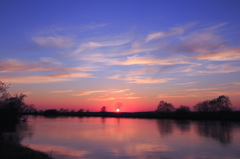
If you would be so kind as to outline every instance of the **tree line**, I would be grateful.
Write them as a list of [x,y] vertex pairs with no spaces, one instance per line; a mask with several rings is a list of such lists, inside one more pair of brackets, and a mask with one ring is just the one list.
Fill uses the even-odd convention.
[[0,80],[0,133],[4,131],[9,131],[10,129],[14,129],[15,125],[19,123],[20,122],[24,122],[27,120],[27,116],[24,115],[27,113],[32,113],[37,111],[34,107],[34,105],[29,105],[24,102],[24,98],[27,96],[23,94],[17,94],[13,96],[12,96],[7,92],[7,88],[9,88],[9,85],[6,85],[4,82],[3,84]]
[[[232,107],[232,104],[228,96],[222,95],[217,98],[215,98],[211,100],[206,100],[198,103],[194,106],[193,107],[193,111],[202,112],[229,112],[234,110],[234,107]],[[174,111],[179,112],[190,112],[190,108],[191,107],[182,105],[178,108],[174,108],[174,106],[170,103],[165,102],[161,100],[157,107],[156,112],[170,112]]]
[[[18,123],[22,121],[27,121],[27,114],[38,115],[55,116],[59,115],[72,116],[84,116],[95,113],[88,110],[84,111],[84,109],[79,109],[78,111],[66,109],[62,108],[58,110],[56,109],[50,109],[43,111],[42,110],[38,111],[35,109],[33,105],[29,105],[24,102],[26,95],[22,94],[12,96],[6,91],[10,86],[5,84],[0,81],[0,131],[6,129],[9,125],[13,125]],[[206,100],[198,103],[193,107],[192,111],[197,112],[230,112],[234,110],[231,102],[228,96],[222,95],[217,98],[210,100]],[[155,112],[160,113],[166,113],[170,112],[183,113],[192,112],[189,106],[182,105],[178,108],[176,108],[170,103],[164,101],[160,101]],[[100,110],[98,115],[106,115],[107,111],[106,106],[102,106]],[[120,108],[123,104],[118,102],[116,108]],[[119,113],[122,114],[124,113]]]

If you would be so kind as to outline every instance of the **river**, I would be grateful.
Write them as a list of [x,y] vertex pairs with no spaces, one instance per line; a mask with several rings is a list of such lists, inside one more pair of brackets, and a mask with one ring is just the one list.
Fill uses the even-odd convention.
[[49,118],[41,116],[31,116],[28,123],[21,127],[20,132],[21,132],[20,143],[31,148],[45,152],[52,155],[55,159],[77,159],[81,158],[94,159],[123,159],[127,158],[148,159],[235,159],[240,158],[240,122],[202,121],[178,120],[137,119],[125,118],[77,117],[65,117]]

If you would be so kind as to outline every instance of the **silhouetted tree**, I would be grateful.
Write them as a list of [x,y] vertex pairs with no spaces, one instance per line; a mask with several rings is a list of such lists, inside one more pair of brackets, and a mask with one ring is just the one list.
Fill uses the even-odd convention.
[[45,111],[42,110],[37,111],[40,113],[38,114],[41,114]]
[[159,105],[158,106],[156,111],[159,112],[170,112],[174,110],[175,109],[173,105],[171,103],[163,102],[165,101],[160,101]]
[[77,112],[81,113],[84,112],[84,109],[81,109]]
[[219,97],[212,100],[208,100],[201,102],[200,102],[194,106],[194,108],[196,111],[203,112],[208,112],[225,111],[231,111],[234,109],[230,106],[232,105],[230,100],[229,97],[222,95],[223,96],[219,96]]
[[181,105],[180,107],[176,109],[176,112],[182,112],[180,113],[190,112],[190,108],[187,106],[185,106]]
[[29,105],[25,104],[24,99],[27,96],[23,94],[12,96],[8,93],[7,94],[6,88],[7,88],[5,84],[1,82],[0,83],[0,124],[1,122],[0,128],[1,130],[6,129],[13,126],[22,121],[26,121],[27,117],[27,116],[23,114],[29,113],[37,111],[36,110],[33,105]]
[[229,97],[222,95],[220,96],[219,97],[214,99],[209,102],[210,107],[210,111],[231,111],[234,109],[230,106],[232,106],[231,102],[229,98]]
[[45,110],[43,113],[43,115],[48,116],[55,116],[59,115],[59,112],[55,109],[47,109],[49,110]]
[[5,91],[6,89],[6,85],[0,81],[0,93]]
[[70,111],[67,109],[62,108],[58,111],[61,113],[68,113]]
[[101,112],[106,112],[106,107],[104,106],[101,108]]
[[196,104],[193,108],[194,108],[194,110],[201,112],[208,112],[210,110],[209,103],[211,101],[207,100],[206,101],[200,102]]

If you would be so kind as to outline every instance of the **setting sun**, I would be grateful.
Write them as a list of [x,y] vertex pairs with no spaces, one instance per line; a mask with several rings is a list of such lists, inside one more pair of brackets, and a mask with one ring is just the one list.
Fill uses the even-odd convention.
[[116,112],[120,112],[120,109],[116,109]]

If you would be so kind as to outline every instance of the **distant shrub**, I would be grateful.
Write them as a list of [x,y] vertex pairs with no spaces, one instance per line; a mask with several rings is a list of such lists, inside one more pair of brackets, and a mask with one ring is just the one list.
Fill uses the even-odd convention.
[[48,116],[55,116],[59,115],[59,112],[55,109],[47,109],[49,110],[45,110],[43,113],[43,115]]
[[157,107],[156,112],[170,112],[174,110],[175,109],[173,105],[171,103],[163,102],[165,101],[160,101],[159,105]]
[[33,105],[28,105],[24,102],[24,98],[27,96],[23,94],[12,96],[6,91],[7,87],[5,84],[0,81],[0,132],[3,131],[7,131],[5,130],[12,129],[17,124],[22,121],[26,121],[27,120],[27,116],[23,114],[25,114],[33,112],[36,112],[36,110]]
[[221,112],[231,111],[233,110],[231,102],[229,98],[229,97],[222,95],[217,98],[210,100],[206,100],[202,102],[200,102],[194,106],[194,110],[201,112],[212,112],[223,111]]
[[190,112],[190,108],[187,106],[185,106],[181,105],[179,109],[178,107],[176,110],[176,112],[181,113],[183,113]]

